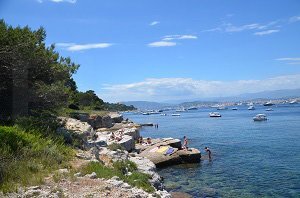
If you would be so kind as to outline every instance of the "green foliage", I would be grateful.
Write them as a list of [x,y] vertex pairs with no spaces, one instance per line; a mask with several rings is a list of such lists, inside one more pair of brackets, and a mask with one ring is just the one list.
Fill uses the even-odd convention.
[[117,149],[121,150],[125,150],[125,149],[122,145],[115,143],[111,143],[113,144],[108,145],[108,149],[115,151],[119,150]]
[[60,141],[54,140],[50,138],[46,138],[34,131],[25,131],[17,127],[6,127],[0,126],[0,190],[5,192],[15,190],[18,186],[37,185],[42,183],[44,178],[49,172],[62,166],[66,166],[68,161],[71,157],[73,152],[72,152],[71,148],[67,147]]
[[[36,30],[31,30],[28,26],[24,27],[13,27],[8,25],[2,20],[0,20],[0,79],[2,79],[0,83],[0,94],[4,99],[0,101],[5,109],[1,111],[0,118],[8,118],[12,115],[14,118],[18,115],[27,115],[29,113],[38,113],[44,110],[50,111],[54,111],[59,107],[66,105],[71,94],[76,89],[76,85],[71,75],[76,72],[79,66],[71,61],[71,59],[62,57],[55,51],[55,45],[47,47],[45,43],[46,33],[43,27]],[[22,110],[17,113],[12,111],[13,107],[17,107]]]
[[[136,164],[128,160],[124,160],[126,161],[119,161],[114,163],[112,168],[107,167],[102,164],[95,162],[91,162],[80,170],[81,173],[86,174],[90,174],[93,172],[95,172],[99,178],[104,178],[109,179],[114,176],[118,176],[120,179],[129,184],[136,187],[141,188],[147,192],[151,193],[155,190],[154,188],[149,181],[150,177],[149,175],[142,173],[137,171],[137,167]],[[131,175],[125,175],[128,171],[132,173]]]

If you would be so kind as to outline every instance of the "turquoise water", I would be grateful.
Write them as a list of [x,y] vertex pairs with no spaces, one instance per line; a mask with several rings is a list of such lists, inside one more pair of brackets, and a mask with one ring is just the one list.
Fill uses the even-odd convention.
[[[158,170],[165,179],[165,184],[168,190],[173,191],[181,191],[186,192],[196,197],[300,197],[300,105],[273,106],[274,111],[270,112],[266,112],[264,106],[257,106],[255,111],[249,111],[246,106],[241,106],[238,111],[226,110],[218,111],[222,114],[222,118],[210,118],[207,114],[213,110],[209,108],[185,112],[181,112],[181,117],[150,115],[125,114],[124,116],[138,123],[146,123],[151,122],[159,124],[159,128],[149,127],[144,127],[141,131],[142,137],[167,137],[182,138],[185,134],[188,138],[190,147],[198,148],[202,153],[205,159],[206,155],[204,148],[206,146],[210,147],[212,152],[212,160],[203,159],[200,164],[188,165],[178,165]],[[254,122],[251,118],[259,113],[265,113],[270,120],[262,122]],[[164,113],[171,114],[171,111]]]

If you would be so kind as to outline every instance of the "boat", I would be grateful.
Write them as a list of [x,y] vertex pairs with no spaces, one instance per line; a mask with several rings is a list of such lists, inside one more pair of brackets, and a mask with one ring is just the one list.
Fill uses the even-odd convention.
[[213,117],[221,117],[220,113],[218,112],[212,112],[208,114],[210,115],[208,116]]
[[297,104],[297,100],[293,100],[288,103],[290,104]]
[[177,109],[174,111],[179,112],[185,112],[187,110],[184,108],[180,108],[182,109]]
[[255,107],[251,105],[251,106],[248,107],[248,110],[255,110]]
[[224,110],[228,108],[224,106],[220,106],[216,109],[219,110]]
[[168,115],[163,113],[161,114],[159,115],[161,116],[166,116]]
[[198,108],[196,107],[190,107],[186,110],[198,110]]
[[233,107],[232,110],[238,110],[238,108],[237,107]]
[[180,116],[180,114],[172,114],[172,116]]
[[264,114],[257,114],[254,118],[253,116],[253,120],[256,121],[266,121],[267,120],[267,116]]
[[273,109],[271,108],[269,108],[264,111],[273,111]]
[[150,115],[150,113],[146,112],[144,113],[141,114],[143,115]]
[[275,105],[270,101],[265,103],[264,102],[263,106],[270,106]]

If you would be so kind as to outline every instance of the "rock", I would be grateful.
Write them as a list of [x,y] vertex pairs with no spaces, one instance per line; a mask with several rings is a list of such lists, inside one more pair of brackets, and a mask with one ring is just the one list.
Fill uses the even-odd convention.
[[58,173],[63,174],[69,173],[69,170],[67,169],[60,169],[59,168]]
[[76,173],[73,175],[76,177],[81,177],[82,175],[82,173],[80,172]]
[[122,139],[123,140],[121,140],[115,143],[122,145],[120,146],[123,146],[126,150],[127,151],[131,151],[135,149],[135,143],[134,139],[130,136],[128,135],[124,135]]
[[94,172],[93,172],[90,174],[85,175],[85,177],[92,179],[96,179],[97,178],[97,174]]
[[124,130],[124,134],[127,135],[131,136],[134,140],[136,140],[140,137],[140,133],[138,128],[134,127],[130,128],[125,128]]
[[187,150],[180,150],[177,152],[180,157],[184,163],[199,163],[201,159],[201,154],[199,150],[197,149],[191,148]]
[[111,112],[110,114],[109,112],[109,115],[115,124],[116,123],[121,123],[123,120],[123,116],[122,115],[115,112]]
[[127,160],[128,158],[128,152],[126,151],[112,151],[104,147],[100,149],[99,155],[99,159],[107,166],[111,167],[113,163],[114,162],[122,160]]
[[110,179],[115,180],[119,180],[121,179],[117,176],[114,176]]
[[114,125],[112,124],[113,122],[113,121],[110,116],[106,116],[102,117],[102,127],[106,128],[110,128]]
[[72,118],[59,117],[59,121],[60,120],[63,122],[66,129],[72,131],[76,133],[86,135],[84,136],[89,136],[94,132],[92,126],[86,122],[82,122],[79,120]]
[[97,129],[103,127],[103,118],[101,116],[97,115],[90,115],[87,122],[95,129]]
[[151,176],[150,182],[156,189],[163,190],[164,188],[163,182],[161,177],[160,177],[156,171],[156,167],[154,163],[147,158],[143,157],[130,157],[129,160],[135,163],[137,166],[138,171],[142,172],[143,173],[147,174]]

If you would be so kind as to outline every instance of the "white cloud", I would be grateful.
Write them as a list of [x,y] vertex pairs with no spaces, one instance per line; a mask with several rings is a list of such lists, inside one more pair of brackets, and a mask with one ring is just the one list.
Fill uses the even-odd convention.
[[163,41],[159,41],[157,42],[153,42],[148,44],[149,47],[167,47],[176,46],[176,43],[174,42]]
[[177,99],[190,99],[197,98],[235,96],[244,93],[251,93],[274,90],[300,88],[300,74],[293,75],[280,76],[259,80],[249,80],[227,81],[215,81],[197,80],[190,78],[150,78],[145,80],[145,81],[127,84],[107,85],[103,85],[102,90],[99,94],[106,100],[113,101],[145,100],[154,101],[159,101]]
[[[73,4],[77,2],[77,0],[47,0],[55,3],[67,2],[68,3],[72,3]],[[42,3],[45,1],[48,1],[46,0],[37,0],[37,2]]]
[[282,61],[300,61],[300,57],[292,57],[294,58],[289,57],[287,58],[279,58],[275,60]]
[[264,28],[264,26],[259,25],[261,24],[256,23],[250,24],[239,26],[235,26],[229,23],[227,24],[225,24],[225,31],[228,32],[239,32],[247,30],[260,29]]
[[291,23],[292,23],[300,21],[300,16],[294,16],[290,18],[289,21]]
[[68,51],[82,51],[91,49],[106,48],[110,47],[114,44],[110,43],[100,43],[84,44],[67,43],[57,43],[56,46],[60,47],[67,50]]
[[269,30],[257,32],[254,33],[254,35],[260,36],[272,34],[281,31],[279,30],[273,29],[275,30]]
[[154,21],[149,24],[150,26],[154,26],[160,23],[159,21]]
[[198,37],[194,35],[166,35],[168,36],[164,36],[162,40],[166,41],[175,40],[180,40],[193,39],[197,39]]
[[274,60],[285,62],[286,64],[293,65],[300,65],[300,57],[287,57],[283,58],[279,58]]

